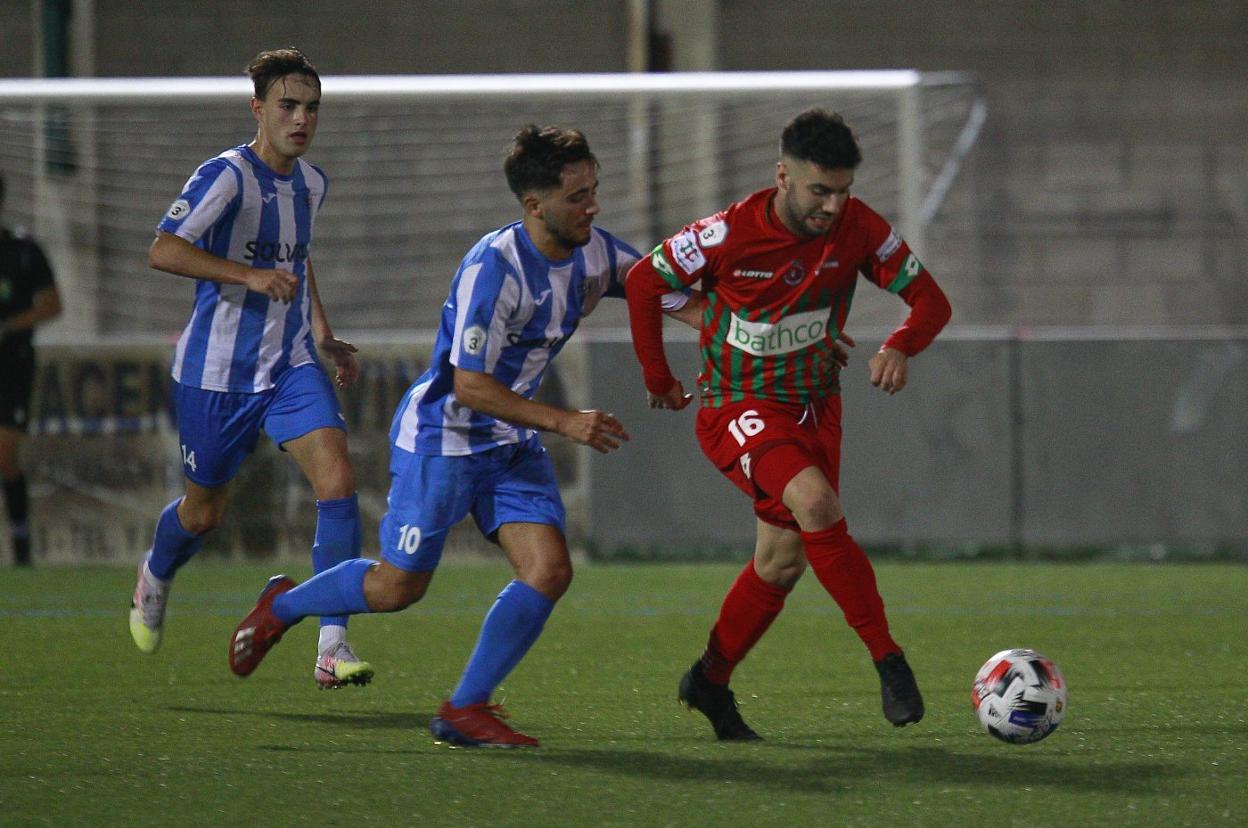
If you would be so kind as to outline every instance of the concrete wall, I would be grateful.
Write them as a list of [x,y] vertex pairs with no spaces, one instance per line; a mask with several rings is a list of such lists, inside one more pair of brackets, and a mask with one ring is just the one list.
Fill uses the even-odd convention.
[[[1244,411],[1248,409],[1248,338],[1146,340],[943,338],[911,363],[910,385],[892,398],[868,385],[864,358],[878,347],[879,339],[862,337],[842,380],[844,405],[841,495],[851,530],[862,543],[906,548],[1019,547],[1027,549],[1162,544],[1197,550],[1235,549],[1248,554],[1248,501],[1241,475],[1248,462]],[[717,473],[695,447],[693,407],[677,413],[647,410],[630,346],[625,343],[592,344],[590,377],[613,377],[592,387],[593,405],[615,412],[631,429],[635,443],[591,464],[589,534],[602,548],[673,551],[722,547],[750,548],[754,524],[748,499]],[[669,361],[688,385],[697,368],[694,342],[668,345]]]
[[[1118,2],[979,2],[920,4],[902,2],[758,4],[725,0],[720,60],[723,69],[745,68],[764,60],[770,68],[913,66],[922,69],[958,68],[979,73],[992,109],[978,159],[976,183],[980,193],[972,238],[950,238],[947,250],[929,256],[938,272],[944,260],[958,261],[958,249],[980,248],[978,264],[961,272],[953,291],[963,308],[959,320],[996,323],[1067,324],[1248,322],[1248,286],[1244,266],[1248,205],[1248,95],[1244,95],[1243,32],[1248,31],[1248,5],[1236,2],[1144,3]],[[756,34],[772,30],[777,48],[759,49]]]
[[628,3],[615,0],[460,0],[456,2],[377,0],[368,3],[307,0],[266,0],[262,7],[251,0],[175,0],[159,3],[159,14],[151,13],[156,3],[125,0],[94,0],[97,10],[97,75],[225,75],[242,73],[249,59],[262,49],[294,44],[312,56],[321,74],[362,74],[554,71],[577,72],[626,70]]
[[[1248,501],[1242,479],[1248,456],[1243,413],[1248,405],[1248,337],[1140,341],[944,337],[911,364],[911,384],[892,398],[868,386],[864,362],[879,340],[864,336],[843,378],[844,418],[841,494],[851,529],[862,544],[907,549],[1058,548],[1162,545],[1197,552],[1223,551],[1248,557]],[[163,345],[45,346],[32,418],[32,521],[37,559],[51,564],[87,561],[129,563],[147,545],[159,510],[183,490],[178,439],[167,413],[169,348]],[[546,434],[567,509],[569,542],[605,556],[648,555],[670,559],[749,554],[755,529],[750,503],[702,457],[693,435],[695,407],[674,413],[647,409],[632,348],[625,340],[583,337],[569,344],[542,388],[543,400],[564,407],[609,409],[624,422],[634,440],[605,457]],[[312,492],[290,459],[264,440],[236,480],[229,518],[209,539],[209,556],[304,560],[315,522]],[[409,341],[365,346],[360,384],[343,395],[369,555],[377,553],[376,528],[386,505],[389,430],[393,409],[409,384],[427,365],[430,343]],[[677,339],[667,348],[674,371],[689,382],[698,369],[695,342]],[[494,553],[467,520],[452,535],[450,555]],[[4,533],[0,531],[0,561],[6,560]]]

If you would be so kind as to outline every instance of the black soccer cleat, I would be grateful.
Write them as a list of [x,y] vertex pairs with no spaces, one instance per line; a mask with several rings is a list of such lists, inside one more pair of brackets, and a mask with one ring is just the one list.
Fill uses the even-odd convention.
[[705,679],[700,661],[695,663],[682,677],[678,692],[678,700],[690,709],[702,712],[710,722],[718,740],[757,741],[762,738],[744,722],[738,711],[733,692],[725,685],[716,685]]
[[883,712],[887,720],[897,727],[919,722],[923,718],[925,711],[924,704],[913,673],[903,654],[899,652],[889,654],[879,661],[874,662],[881,681],[881,695]]

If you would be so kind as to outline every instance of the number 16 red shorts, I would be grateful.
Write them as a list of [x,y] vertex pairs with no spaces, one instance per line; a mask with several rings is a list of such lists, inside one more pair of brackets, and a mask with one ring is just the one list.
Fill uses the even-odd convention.
[[[815,400],[806,405],[757,399],[728,404],[717,408],[701,408],[697,414],[696,433],[703,453],[730,481],[754,500],[754,512],[763,521],[782,528],[800,531],[791,513],[779,499],[785,484],[804,468],[814,465],[821,470],[834,489],[839,491],[839,474],[841,431],[841,399],[839,394]],[[756,480],[766,480],[775,494],[767,492]],[[759,475],[760,463],[766,471]]]

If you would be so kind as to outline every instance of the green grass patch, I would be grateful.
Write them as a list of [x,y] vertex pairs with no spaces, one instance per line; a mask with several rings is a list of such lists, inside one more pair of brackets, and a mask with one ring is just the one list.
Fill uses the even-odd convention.
[[[877,570],[896,636],[906,647],[928,704],[927,719],[895,730],[880,715],[878,682],[864,650],[813,577],[804,578],[779,620],[732,680],[745,718],[767,741],[749,744],[717,744],[704,720],[675,703],[677,679],[699,652],[736,565],[584,565],[537,645],[499,693],[518,727],[542,740],[541,749],[522,752],[454,749],[432,743],[426,723],[457,680],[485,610],[510,576],[501,565],[449,566],[439,572],[425,601],[399,614],[353,619],[352,643],[379,671],[372,686],[318,693],[311,679],[317,625],[308,621],[293,630],[250,679],[237,680],[226,667],[227,639],[270,571],[204,561],[184,569],[174,589],[164,648],[149,658],[133,649],[125,624],[133,573],[117,569],[5,570],[0,578],[0,608],[8,654],[0,683],[0,823],[7,825],[693,825],[1246,824],[1248,815],[1248,567],[1230,565],[884,563]],[[1034,746],[1004,746],[980,731],[968,703],[971,678],[988,655],[1013,645],[1037,648],[1060,664],[1070,684],[1069,713],[1056,734]]]

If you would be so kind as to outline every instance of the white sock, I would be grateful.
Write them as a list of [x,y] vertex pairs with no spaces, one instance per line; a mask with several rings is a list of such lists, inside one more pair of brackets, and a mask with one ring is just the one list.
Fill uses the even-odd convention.
[[172,580],[163,580],[154,576],[150,570],[147,559],[145,557],[142,569],[142,576],[146,590],[164,595],[167,594],[171,586]]
[[318,646],[318,653],[324,653],[337,647],[338,644],[345,642],[346,638],[346,627],[339,625],[325,625],[320,627]]

